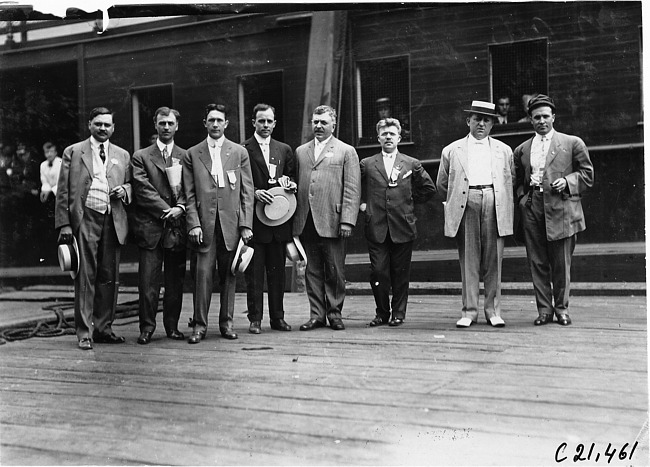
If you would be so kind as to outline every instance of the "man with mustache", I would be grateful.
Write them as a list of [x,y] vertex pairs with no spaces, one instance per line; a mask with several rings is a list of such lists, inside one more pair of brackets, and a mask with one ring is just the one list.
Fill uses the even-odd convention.
[[345,271],[346,241],[350,236],[358,216],[360,200],[360,176],[359,159],[355,149],[333,136],[336,120],[336,111],[330,106],[322,105],[315,108],[312,117],[312,128],[315,138],[296,149],[298,195],[297,206],[293,222],[293,234],[299,236],[307,255],[305,278],[310,307],[310,319],[299,328],[302,332],[326,326],[327,320],[333,330],[345,330],[341,315],[345,294]]
[[501,316],[501,270],[505,236],[513,234],[514,205],[513,196],[514,165],[511,147],[488,136],[498,116],[493,102],[473,101],[470,109],[466,110],[469,132],[467,136],[452,143],[443,149],[437,179],[437,187],[444,199],[445,236],[457,239],[462,283],[462,314],[455,326],[466,328],[477,322],[481,273],[485,285],[484,312],[487,321],[494,327],[503,327],[505,323]]
[[79,271],[75,278],[75,324],[79,349],[88,350],[93,349],[93,343],[119,344],[125,342],[125,338],[116,336],[111,329],[117,301],[120,246],[126,243],[128,227],[125,206],[131,202],[131,183],[132,169],[128,152],[109,141],[115,129],[112,112],[104,107],[97,107],[90,112],[88,125],[91,135],[89,139],[72,145],[65,149],[57,188],[55,215],[55,227],[60,230],[58,243],[72,243],[76,237],[79,253]]

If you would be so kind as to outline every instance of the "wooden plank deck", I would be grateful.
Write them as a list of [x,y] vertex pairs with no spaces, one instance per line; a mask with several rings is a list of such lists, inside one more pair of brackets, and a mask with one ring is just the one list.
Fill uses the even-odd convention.
[[[498,330],[481,323],[467,330],[455,329],[461,297],[417,295],[410,298],[407,321],[401,328],[366,328],[375,311],[372,296],[348,296],[344,312],[346,331],[318,330],[300,333],[296,327],[308,318],[306,295],[287,294],[286,319],[296,329],[290,333],[271,332],[266,321],[261,336],[248,335],[244,295],[237,295],[235,327],[241,338],[235,341],[222,340],[214,326],[199,346],[164,339],[160,313],[158,330],[149,346],[137,346],[137,317],[118,321],[115,332],[128,338],[123,346],[96,345],[92,352],[79,351],[74,336],[32,339],[0,345],[0,465],[10,465],[430,465],[555,465],[558,446],[567,443],[559,464],[572,464],[578,444],[595,445],[591,460],[584,465],[648,465],[647,433],[630,461],[618,459],[620,448],[636,439],[648,417],[646,297],[574,297],[571,302],[574,325],[534,327],[533,295],[504,297],[505,328]],[[191,315],[191,295],[185,294],[182,323]],[[608,464],[604,452],[610,442],[617,456]],[[215,319],[218,296],[214,295],[211,317]],[[0,312],[11,307],[3,301]]]

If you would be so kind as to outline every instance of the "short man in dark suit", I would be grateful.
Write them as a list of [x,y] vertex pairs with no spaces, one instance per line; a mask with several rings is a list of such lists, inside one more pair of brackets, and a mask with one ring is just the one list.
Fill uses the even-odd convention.
[[587,229],[581,202],[581,193],[594,184],[593,166],[585,144],[579,137],[558,132],[553,129],[556,107],[551,97],[539,94],[528,101],[528,113],[536,135],[518,146],[513,153],[516,172],[515,188],[522,220],[527,254],[532,276],[537,305],[538,318],[534,321],[534,325],[544,325],[553,321],[555,314],[560,325],[570,325],[571,321],[568,312],[569,305],[571,261],[576,242],[576,234]]
[[131,228],[139,248],[139,308],[140,334],[138,344],[148,344],[156,327],[156,316],[164,266],[163,324],[168,338],[183,341],[184,335],[177,329],[182,306],[183,284],[186,266],[186,250],[185,199],[180,178],[182,169],[181,162],[187,151],[174,144],[174,137],[179,125],[180,113],[176,110],[161,106],[155,111],[154,124],[158,137],[151,146],[135,152],[132,159],[133,173],[134,209]]
[[[414,203],[421,203],[433,198],[436,188],[431,178],[423,168],[420,161],[399,152],[398,145],[401,139],[401,126],[399,120],[392,118],[385,118],[377,123],[378,139],[383,152],[360,161],[362,190],[361,203],[361,211],[365,212],[365,235],[367,240],[371,266],[370,281],[376,305],[376,317],[368,324],[373,327],[382,325],[399,326],[403,324],[407,306],[413,242],[417,235]],[[393,294],[392,301],[388,299],[391,287]]]
[[[249,245],[253,247],[254,253],[251,263],[246,270],[248,317],[250,322],[249,333],[260,334],[263,314],[263,291],[265,270],[268,289],[268,301],[270,325],[273,330],[290,331],[292,327],[285,322],[283,304],[285,281],[285,244],[292,239],[290,220],[278,225],[268,225],[260,220],[255,212],[253,223],[254,238]],[[264,104],[257,104],[253,110],[253,125],[255,129],[254,135],[242,144],[247,150],[250,157],[256,203],[272,204],[274,197],[268,190],[280,186],[289,190],[295,190],[297,186],[294,181],[295,173],[294,157],[291,147],[270,137],[276,124],[274,107]]]
[[299,236],[307,255],[307,263],[305,276],[307,292],[310,304],[310,319],[299,328],[302,332],[325,326],[328,319],[332,330],[345,330],[341,317],[345,294],[345,271],[346,241],[351,234],[359,213],[360,195],[360,173],[358,156],[354,148],[333,136],[336,120],[336,111],[329,106],[322,105],[313,110],[312,127],[315,138],[297,148],[296,153],[298,184],[297,208],[293,220],[293,234]]
[[79,250],[79,271],[75,278],[75,325],[79,348],[90,351],[93,343],[119,344],[125,342],[125,338],[116,336],[112,330],[112,323],[115,317],[119,280],[120,245],[125,244],[128,231],[128,224],[125,206],[131,202],[131,186],[132,168],[128,152],[109,141],[115,129],[112,111],[100,106],[91,111],[88,124],[91,135],[89,139],[69,146],[64,150],[57,188],[55,215],[55,227],[60,229],[58,243],[72,243],[75,237]]
[[225,138],[224,132],[228,125],[225,106],[220,104],[208,104],[203,122],[208,134],[206,139],[189,149],[183,160],[183,183],[186,197],[187,225],[190,245],[196,252],[191,264],[192,274],[195,281],[194,300],[193,332],[188,341],[191,345],[198,343],[206,336],[208,313],[211,301],[215,263],[218,269],[221,284],[219,326],[222,337],[229,339],[238,339],[233,327],[236,276],[230,272],[240,238],[247,244],[252,237],[254,190],[248,152],[241,146]]

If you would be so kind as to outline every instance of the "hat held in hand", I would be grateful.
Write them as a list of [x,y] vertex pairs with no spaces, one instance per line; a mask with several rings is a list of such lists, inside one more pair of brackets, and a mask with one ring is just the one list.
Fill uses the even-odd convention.
[[264,224],[270,226],[277,226],[285,223],[292,217],[296,210],[297,202],[295,194],[291,191],[286,190],[282,187],[273,187],[267,191],[274,196],[273,202],[269,204],[260,202],[256,203],[256,213],[259,220]]
[[75,279],[79,270],[79,252],[76,238],[73,235],[73,242],[70,244],[62,244],[58,245],[58,259],[61,270],[65,272],[70,272],[71,277]]
[[238,272],[242,273],[246,270],[249,265],[254,253],[254,249],[250,247],[245,244],[242,238],[240,238],[233,262],[231,266],[231,272],[234,276]]

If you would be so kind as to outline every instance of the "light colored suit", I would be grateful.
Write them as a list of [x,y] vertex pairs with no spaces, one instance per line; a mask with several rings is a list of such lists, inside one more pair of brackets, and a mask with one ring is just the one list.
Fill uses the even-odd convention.
[[477,322],[479,301],[480,277],[482,273],[485,286],[484,310],[486,319],[500,316],[501,278],[501,271],[504,243],[504,237],[513,233],[514,206],[513,197],[513,182],[515,174],[512,151],[509,146],[500,141],[490,137],[486,138],[489,145],[491,158],[492,188],[482,189],[470,189],[468,148],[469,135],[452,143],[443,149],[437,179],[437,187],[444,200],[445,235],[456,239],[458,247],[462,282],[462,316]]
[[359,210],[361,188],[359,162],[358,156],[354,148],[332,136],[316,162],[314,154],[315,144],[313,140],[296,148],[297,182],[298,186],[297,207],[293,220],[293,233],[300,236],[307,255],[306,278],[306,285],[310,306],[310,318],[326,325],[326,319],[340,319],[345,296],[345,252],[346,239],[339,236],[339,228],[341,224],[355,225]]
[[[419,160],[401,153],[396,152],[393,169],[399,172],[394,186],[390,186],[382,153],[361,160],[360,165],[362,188],[362,203],[366,203],[365,216],[365,235],[367,239],[371,265],[370,282],[376,305],[376,316],[387,322],[391,316],[391,309],[393,319],[404,319],[407,305],[413,242],[417,234],[414,204],[424,202],[433,197],[436,191],[435,185]],[[388,301],[391,287],[393,294],[392,303]]]
[[[133,175],[134,208],[131,220],[131,230],[135,237],[139,248],[139,264],[138,275],[140,332],[154,332],[156,325],[156,316],[164,268],[163,324],[167,334],[178,330],[178,323],[182,307],[182,296],[186,265],[186,249],[187,235],[184,215],[175,220],[162,220],[165,211],[177,205],[185,205],[185,196],[182,188],[176,200],[166,173],[166,168],[171,167],[174,159],[180,161],[185,157],[186,150],[174,145],[166,163],[157,143],[135,152],[132,158]],[[177,245],[165,245],[162,240],[164,233],[173,230],[179,234]]]
[[[230,273],[230,268],[240,236],[240,228],[252,229],[254,190],[248,153],[243,147],[225,138],[221,150],[221,157],[225,186],[219,188],[211,173],[212,162],[207,139],[189,149],[183,161],[183,182],[185,191],[187,215],[186,219],[188,232],[197,227],[201,227],[203,234],[203,243],[199,246],[191,245],[196,251],[196,257],[191,264],[196,283],[194,297],[194,332],[204,332],[207,328],[207,317],[212,294],[214,267],[216,261],[219,272],[221,286],[219,326],[222,331],[232,328],[233,323],[236,277]],[[233,173],[234,183],[230,183],[229,172]]]
[[[528,259],[531,271],[539,315],[568,314],[570,287],[570,272],[572,256],[575,246],[577,233],[587,229],[581,201],[581,194],[594,183],[593,167],[586,146],[580,138],[555,131],[549,146],[542,181],[542,191],[534,191],[530,184],[532,138],[518,146],[513,154],[516,170],[516,191],[519,198],[519,209],[522,221]],[[567,188],[561,193],[557,193],[549,186],[556,180],[563,177],[567,180]]]
[[79,272],[75,279],[75,323],[78,339],[91,337],[95,334],[110,335],[115,314],[119,280],[120,245],[126,242],[128,231],[128,222],[124,204],[130,203],[132,195],[131,183],[132,171],[130,157],[127,151],[109,142],[106,154],[107,159],[106,176],[110,190],[117,186],[123,186],[126,193],[124,200],[110,198],[110,213],[100,214],[86,207],[86,200],[93,178],[93,156],[90,139],[66,147],[63,153],[62,164],[57,187],[55,214],[55,228],[70,226],[79,246]]

